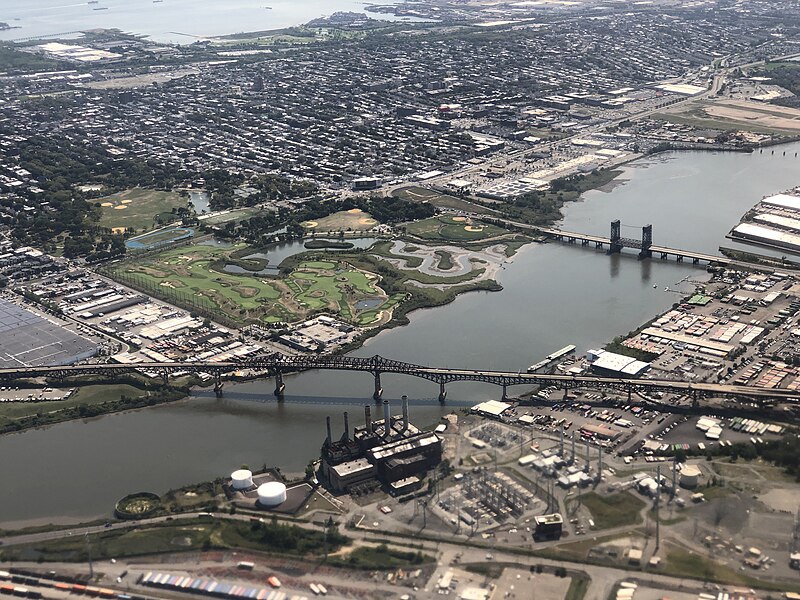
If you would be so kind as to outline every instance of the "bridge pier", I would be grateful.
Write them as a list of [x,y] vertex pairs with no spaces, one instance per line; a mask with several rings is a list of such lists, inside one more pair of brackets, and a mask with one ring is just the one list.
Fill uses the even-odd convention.
[[376,371],[374,374],[374,389],[373,398],[376,402],[382,398],[383,391],[381,383],[380,372]]
[[282,371],[275,371],[275,383],[274,396],[279,399],[283,399],[284,395],[285,388],[285,384],[283,380]]
[[507,384],[503,383],[505,384],[502,384],[502,395],[501,399],[504,401],[507,400]]
[[683,256],[679,254],[676,254],[676,261],[679,262],[683,262]]
[[438,399],[440,403],[444,403],[446,399],[447,393],[445,386],[445,382],[443,381],[441,382],[440,383],[440,388],[439,395]]
[[215,378],[214,391],[217,398],[221,398],[223,395],[223,385],[221,375],[220,373],[217,373]]
[[168,387],[169,383],[169,372],[165,370],[166,371],[162,371],[162,384],[164,387]]

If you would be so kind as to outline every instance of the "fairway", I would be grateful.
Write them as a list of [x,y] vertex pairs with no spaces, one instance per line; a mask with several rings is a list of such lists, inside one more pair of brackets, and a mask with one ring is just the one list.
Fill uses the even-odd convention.
[[328,313],[355,324],[368,325],[380,320],[381,314],[397,304],[398,299],[388,297],[378,285],[379,276],[355,268],[346,262],[334,261],[302,261],[286,278],[279,278],[277,269],[269,269],[263,260],[238,258],[254,252],[242,243],[226,248],[201,245],[173,248],[157,254],[115,265],[110,275],[122,282],[189,309],[201,309],[213,315],[219,315],[240,324],[253,323],[295,322],[307,319],[313,313]]
[[130,228],[138,232],[146,231],[152,229],[157,225],[156,216],[163,213],[165,217],[171,214],[173,208],[186,206],[188,201],[175,192],[160,191],[140,188],[134,188],[95,200],[102,207],[102,214],[98,225],[110,229]]
[[341,211],[313,221],[306,221],[300,224],[310,232],[351,231],[367,231],[379,224],[370,215],[358,209],[352,209],[347,211]]
[[428,240],[441,241],[462,241],[466,242],[479,241],[508,233],[507,231],[496,226],[472,220],[471,218],[462,216],[441,215],[431,218],[406,224],[406,232],[410,235]]

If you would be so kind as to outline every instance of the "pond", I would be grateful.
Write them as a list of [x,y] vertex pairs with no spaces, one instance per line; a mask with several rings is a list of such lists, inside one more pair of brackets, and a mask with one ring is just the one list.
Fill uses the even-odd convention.
[[385,299],[381,298],[369,298],[359,301],[355,304],[355,308],[360,311],[365,310],[376,308],[385,302]]

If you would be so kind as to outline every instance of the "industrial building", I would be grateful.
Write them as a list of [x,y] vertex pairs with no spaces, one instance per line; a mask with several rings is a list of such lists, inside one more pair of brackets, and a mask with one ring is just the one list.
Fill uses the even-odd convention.
[[334,441],[331,430],[330,416],[327,419],[327,436],[321,451],[321,476],[334,492],[349,492],[353,487],[377,481],[399,491],[413,487],[419,480],[418,476],[440,463],[442,455],[442,441],[436,433],[421,431],[409,422],[408,401],[403,398],[402,416],[391,416],[389,401],[383,401],[384,420],[372,421],[370,405],[365,406],[365,423],[363,427],[356,427],[351,436],[348,413],[344,412],[344,432],[339,440]]
[[563,527],[563,519],[560,513],[554,513],[534,517],[535,526],[534,535],[534,539],[539,540],[555,540],[560,539]]
[[619,376],[631,378],[639,377],[646,372],[650,368],[650,364],[630,357],[603,350],[591,350],[587,352],[587,356],[591,363],[592,372],[602,376]]
[[0,333],[3,337],[2,351],[0,349],[0,368],[17,368],[23,366],[54,366],[71,364],[93,357],[98,351],[98,346],[58,324],[5,300],[0,299]]

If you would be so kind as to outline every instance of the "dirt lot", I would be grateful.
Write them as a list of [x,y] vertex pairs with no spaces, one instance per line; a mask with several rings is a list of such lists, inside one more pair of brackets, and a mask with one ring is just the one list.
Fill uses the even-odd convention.
[[767,104],[744,101],[732,100],[710,104],[703,109],[710,116],[738,122],[758,125],[769,128],[800,132],[800,110],[791,108]]

